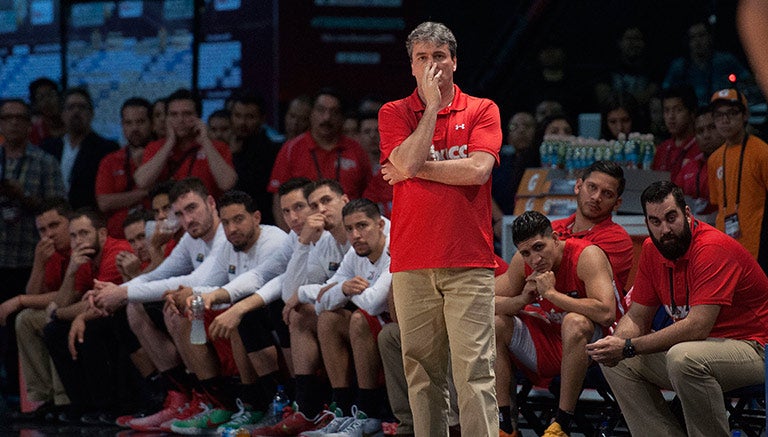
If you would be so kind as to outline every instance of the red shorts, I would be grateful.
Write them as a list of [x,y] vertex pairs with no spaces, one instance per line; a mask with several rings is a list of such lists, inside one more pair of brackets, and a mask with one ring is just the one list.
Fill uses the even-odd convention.
[[377,316],[373,316],[363,310],[358,308],[357,310],[365,317],[375,341],[377,341],[379,333],[381,332],[383,326],[388,323],[392,321],[390,317],[388,312],[384,312]]
[[520,370],[537,386],[544,386],[548,385],[551,379],[560,374],[560,366],[563,360],[563,341],[561,331],[562,325],[555,323],[550,323],[538,317],[532,316],[525,313],[521,313],[517,315],[524,324],[533,341],[533,345],[536,351],[536,371],[533,371],[519,361],[512,354],[512,359]]
[[[219,338],[213,341],[211,341],[209,336],[209,343],[213,345],[219,359],[220,365],[220,376],[238,376],[239,374],[234,358],[230,340],[223,338]],[[207,334],[210,325],[217,316],[223,313],[226,309],[221,310],[209,310],[205,311],[204,322]]]
[[[380,333],[384,325],[392,321],[388,313],[384,312],[377,316],[373,316],[361,309],[357,309],[365,317],[371,332],[373,336],[374,342],[377,342],[379,333]],[[383,368],[382,368],[377,376],[377,383],[382,387],[385,383]]]

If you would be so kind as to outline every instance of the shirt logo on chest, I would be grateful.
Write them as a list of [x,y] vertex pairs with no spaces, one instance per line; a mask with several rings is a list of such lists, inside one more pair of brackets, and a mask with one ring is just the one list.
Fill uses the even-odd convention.
[[231,274],[235,274],[236,272],[236,266],[234,265],[229,265],[228,269],[228,273]]
[[202,262],[204,259],[204,254],[202,253],[198,253],[196,257],[196,261],[198,262]]
[[465,129],[465,124],[456,124],[455,126],[455,130],[464,129]]

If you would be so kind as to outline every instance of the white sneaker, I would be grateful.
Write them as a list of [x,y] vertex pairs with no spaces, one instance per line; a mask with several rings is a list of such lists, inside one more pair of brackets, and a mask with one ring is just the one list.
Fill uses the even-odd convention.
[[328,413],[333,413],[336,417],[327,425],[319,430],[306,431],[300,434],[299,437],[322,437],[334,433],[336,433],[345,428],[356,418],[352,417],[344,417],[340,408],[336,408],[332,411],[325,410]]
[[365,437],[382,436],[383,432],[381,428],[381,421],[378,419],[370,418],[363,412],[358,410],[356,406],[352,407],[353,420],[348,422],[346,426],[338,431],[333,433],[329,433],[325,434],[325,437]]

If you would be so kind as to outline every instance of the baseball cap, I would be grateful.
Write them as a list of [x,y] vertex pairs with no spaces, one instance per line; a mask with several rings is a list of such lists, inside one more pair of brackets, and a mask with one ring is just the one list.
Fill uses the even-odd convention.
[[720,90],[714,93],[711,98],[710,103],[713,107],[719,104],[734,104],[739,106],[745,111],[747,107],[747,101],[744,95],[735,88],[729,88]]

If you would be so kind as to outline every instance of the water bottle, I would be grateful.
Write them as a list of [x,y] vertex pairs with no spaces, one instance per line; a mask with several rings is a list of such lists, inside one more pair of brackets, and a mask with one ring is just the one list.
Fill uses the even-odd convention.
[[610,429],[608,422],[609,421],[602,421],[600,427],[599,425],[597,436],[600,437],[609,437],[612,435]]
[[193,292],[195,293],[191,303],[191,309],[193,317],[191,326],[190,339],[191,344],[201,345],[206,343],[206,335],[204,321],[204,311],[205,313],[204,301],[202,297],[198,292]]
[[288,406],[290,402],[286,393],[283,385],[277,385],[277,391],[272,402],[273,412],[274,416],[278,417],[282,417],[284,407]]

